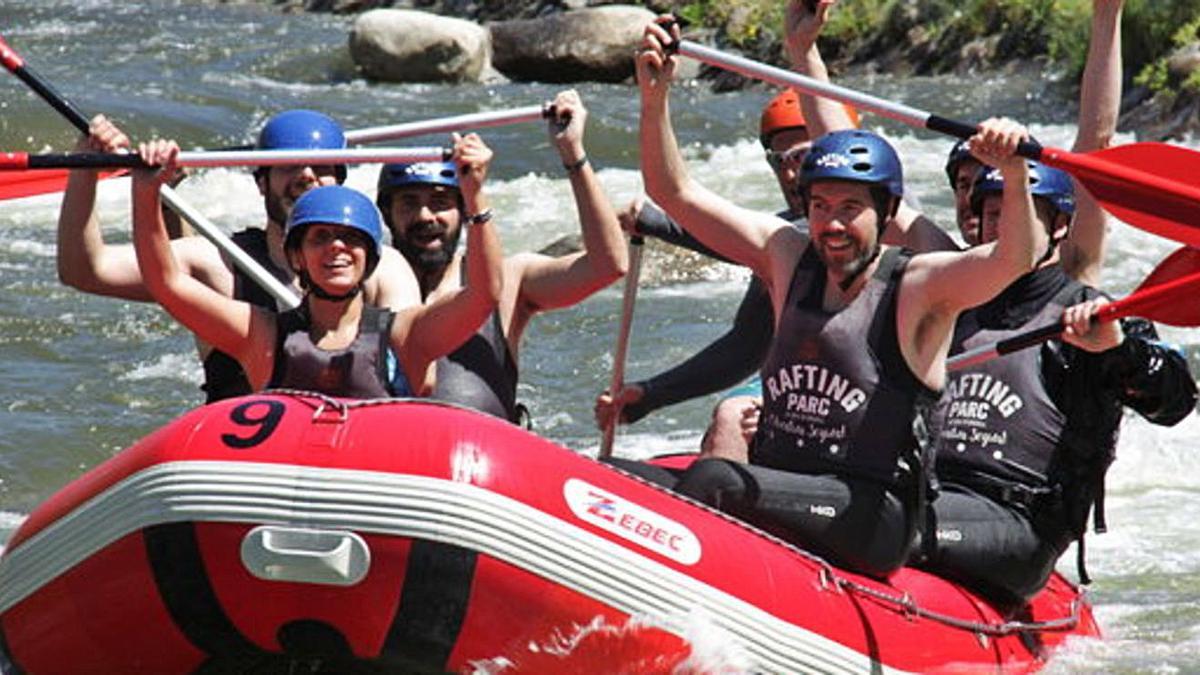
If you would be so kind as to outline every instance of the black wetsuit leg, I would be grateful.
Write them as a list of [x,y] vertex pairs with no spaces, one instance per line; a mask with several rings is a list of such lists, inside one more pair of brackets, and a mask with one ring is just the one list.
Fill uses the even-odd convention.
[[676,487],[678,492],[735,515],[751,523],[764,527],[837,564],[869,575],[884,576],[905,564],[913,534],[913,528],[902,500],[880,483],[837,476],[803,474],[715,459],[706,459],[695,463],[684,473]]
[[609,457],[600,461],[649,481],[663,486],[672,490],[678,482],[681,471],[667,469],[640,461],[613,457]]
[[918,566],[941,576],[961,582],[1001,605],[1023,604],[1042,588],[1053,570],[1058,558],[1069,543],[1069,536],[1059,537],[1057,543],[1043,538],[1029,517],[1016,507],[1006,507],[963,486],[943,483],[938,496],[930,505],[936,540],[930,548],[930,557]]

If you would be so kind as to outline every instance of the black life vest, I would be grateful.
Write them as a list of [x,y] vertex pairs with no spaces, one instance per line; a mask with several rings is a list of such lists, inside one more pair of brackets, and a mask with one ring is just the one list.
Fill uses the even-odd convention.
[[921,460],[913,429],[919,407],[934,399],[935,393],[914,376],[900,352],[896,326],[897,288],[910,255],[895,248],[886,248],[874,273],[851,303],[833,314],[822,309],[827,270],[810,244],[797,265],[772,345],[762,369],[764,403],[758,436],[752,450],[751,463],[802,473],[831,473],[875,480],[892,486],[919,473]]
[[522,424],[523,406],[517,405],[516,396],[518,369],[504,335],[499,312],[494,310],[491,315],[469,339],[455,351],[437,361],[436,383],[432,398],[456,403],[509,421],[515,424]]
[[[206,395],[206,404],[252,393],[252,389],[242,368],[235,358],[214,348],[203,360],[204,382],[201,387]],[[269,271],[285,285],[289,283],[288,274],[276,267],[270,257],[265,230],[257,228],[247,228],[230,236],[232,241],[241,248],[264,269]],[[234,299],[241,300],[272,311],[280,311],[273,296],[260,286],[237,266],[231,265],[234,282]]]
[[345,349],[325,350],[314,345],[309,334],[310,322],[306,306],[302,306],[276,315],[277,335],[274,366],[268,388],[302,389],[339,397],[367,399],[390,397],[387,357],[394,314],[389,310],[364,305],[357,337]]
[[[1048,488],[1047,472],[1068,420],[1047,389],[1042,370],[1042,353],[1040,349],[1024,349],[951,374],[936,409],[935,452],[940,474],[950,476],[980,474],[1038,489]],[[1065,285],[1050,301],[1020,324],[1004,328],[986,328],[980,325],[978,311],[967,311],[960,317],[950,352],[954,354],[990,344],[1060,320],[1063,312],[1082,286],[1072,281]]]

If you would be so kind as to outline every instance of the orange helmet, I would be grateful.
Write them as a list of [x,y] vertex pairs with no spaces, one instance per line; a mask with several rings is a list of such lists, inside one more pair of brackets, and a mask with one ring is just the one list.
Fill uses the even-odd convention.
[[[805,128],[807,124],[801,110],[798,93],[793,89],[789,88],[780,92],[764,107],[760,120],[760,141],[764,147],[769,147],[771,138],[779,132],[790,129]],[[845,105],[845,109],[856,129],[859,125],[859,116],[856,110],[851,106]]]

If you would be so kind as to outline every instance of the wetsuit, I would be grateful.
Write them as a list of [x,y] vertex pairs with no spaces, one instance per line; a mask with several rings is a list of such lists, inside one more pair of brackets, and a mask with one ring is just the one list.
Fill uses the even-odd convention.
[[495,310],[474,335],[455,351],[437,361],[437,380],[432,398],[453,402],[527,427],[523,408],[516,401],[518,370],[504,334],[499,313]]
[[[1057,341],[1017,352],[950,375],[932,423],[940,490],[929,511],[935,537],[924,544],[929,557],[920,566],[970,585],[1003,606],[1025,602],[1045,584],[1058,558],[1072,540],[1080,540],[1080,577],[1087,578],[1082,566],[1082,538],[1088,515],[1094,503],[1097,529],[1103,529],[1103,476],[1115,453],[1123,404],[1133,408],[1153,423],[1168,425],[1178,422],[1195,409],[1196,389],[1183,355],[1159,342],[1152,324],[1141,319],[1122,322],[1125,339],[1119,347],[1095,354]],[[989,343],[1060,320],[1064,308],[1101,295],[1098,291],[1073,281],[1055,264],[1022,277],[991,302],[960,316],[951,353]]]
[[368,399],[390,397],[387,356],[394,314],[389,310],[364,306],[357,336],[345,349],[324,350],[313,343],[309,334],[310,322],[306,306],[302,306],[276,315],[277,336],[273,371],[267,388],[303,389],[340,397]]
[[[754,373],[760,368],[774,333],[774,314],[768,291],[759,279],[752,277],[729,331],[682,363],[647,380],[634,383],[645,392],[640,400],[623,408],[623,415],[631,423],[660,408],[734,386]],[[651,236],[725,262],[731,261],[706,247],[672,221],[655,205],[646,203],[638,216],[637,229],[640,234]],[[806,223],[788,210],[777,215],[806,230]]]
[[[810,245],[797,265],[777,333],[762,369],[765,396],[758,441],[751,450],[750,465],[716,459],[701,460],[688,469],[672,487],[678,491],[768,529],[840,565],[867,574],[884,576],[905,563],[923,501],[921,460],[913,430],[919,407],[933,401],[934,393],[917,380],[901,354],[896,329],[896,292],[908,258],[898,249],[888,248],[862,291],[845,308],[831,313],[822,309],[827,270]],[[669,476],[642,471],[622,463],[649,478],[671,483]]]
[[[240,364],[232,356],[213,348],[203,361],[204,383],[201,387],[206,395],[206,404],[229,398],[250,394],[252,389]],[[248,228],[232,235],[231,239],[264,269],[269,271],[284,284],[290,283],[287,275],[277,268],[270,258],[265,230],[257,228]],[[238,267],[231,265],[234,282],[234,298],[276,312],[280,309],[271,295],[263,289]]]

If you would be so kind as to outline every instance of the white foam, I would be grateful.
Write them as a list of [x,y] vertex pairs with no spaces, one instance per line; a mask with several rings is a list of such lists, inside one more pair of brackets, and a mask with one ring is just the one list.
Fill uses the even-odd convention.
[[[750,672],[751,664],[747,655],[728,634],[721,630],[702,612],[696,611],[685,617],[676,617],[677,621],[668,621],[666,617],[632,616],[621,625],[610,625],[599,615],[586,625],[574,625],[558,629],[540,641],[532,641],[524,648],[531,654],[546,654],[561,660],[565,666],[572,669],[584,665],[572,660],[572,656],[580,646],[593,637],[614,642],[631,651],[630,657],[643,659],[647,656],[627,643],[620,643],[621,638],[636,637],[647,629],[658,629],[678,635],[678,629],[671,627],[683,624],[683,634],[679,635],[690,648],[690,654],[671,669],[672,673],[704,673],[712,675],[734,675]],[[499,656],[494,658],[472,662],[470,672],[476,675],[500,675],[516,665],[509,657]],[[625,664],[605,663],[610,667],[626,666],[621,672],[633,672],[629,668],[652,667],[647,663],[639,661]],[[652,664],[660,668],[664,664]]]
[[142,362],[134,366],[133,370],[120,375],[119,379],[123,381],[142,381],[154,379],[165,379],[185,382],[199,385],[202,381],[202,369],[195,353],[176,353],[162,355],[150,362]]
[[[0,511],[0,540],[7,541],[11,536],[20,526],[27,519],[28,515],[9,511]],[[5,546],[0,545],[0,554],[3,554]]]
[[45,258],[53,258],[56,254],[56,250],[55,246],[41,242],[23,239],[16,239],[0,243],[0,251],[16,255],[27,256],[33,256]]

